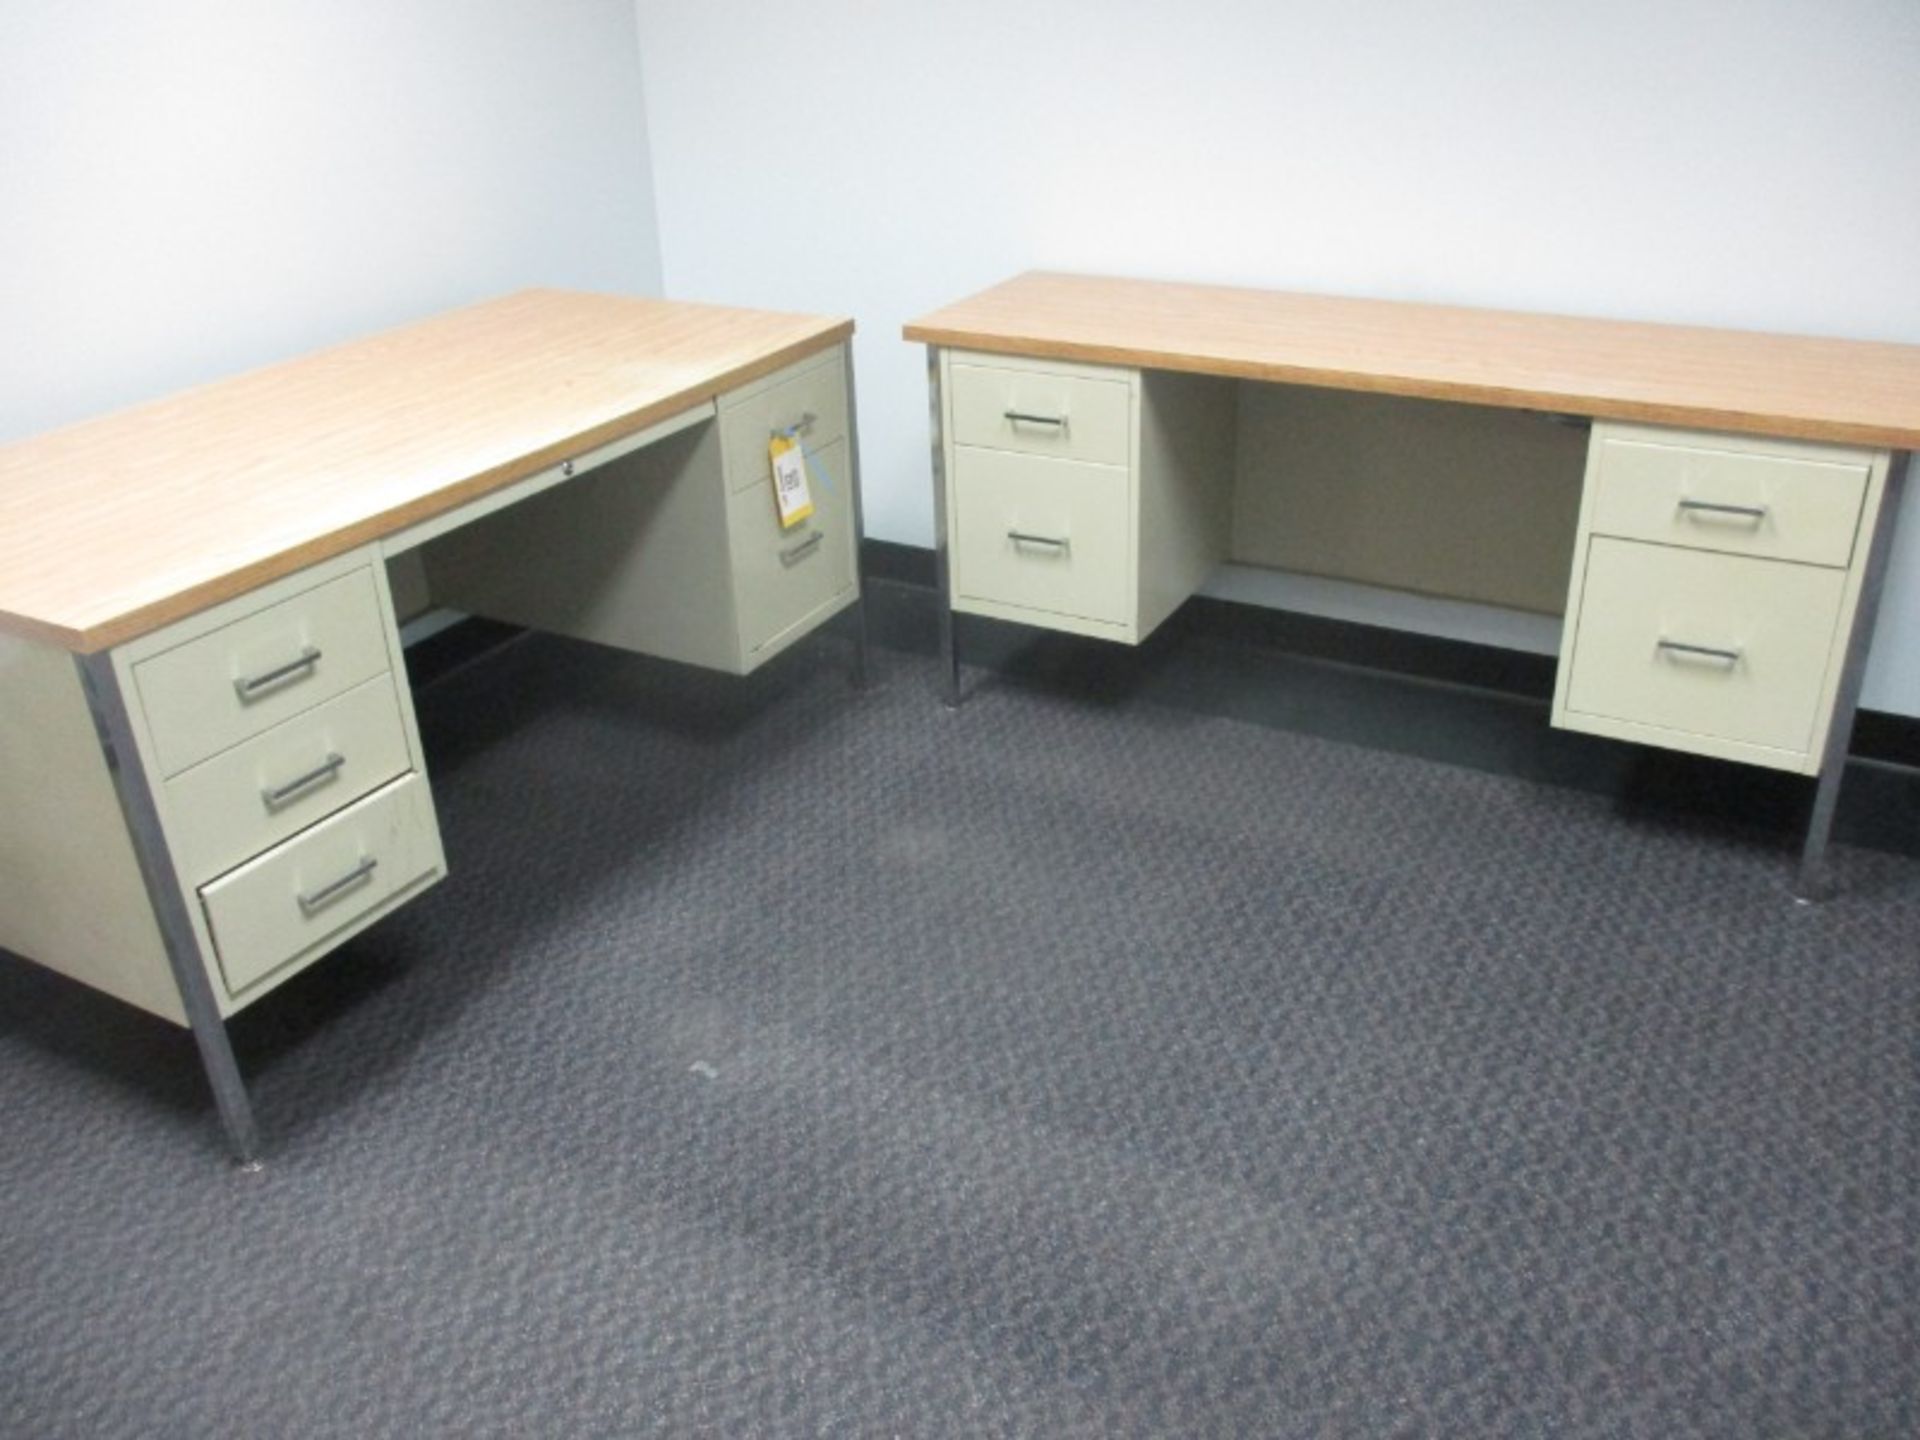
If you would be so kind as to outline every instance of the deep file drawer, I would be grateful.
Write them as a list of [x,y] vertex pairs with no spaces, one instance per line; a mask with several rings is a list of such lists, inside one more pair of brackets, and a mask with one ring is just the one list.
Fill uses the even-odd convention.
[[1132,390],[1126,378],[1096,379],[1081,375],[976,363],[955,358],[950,367],[953,438],[956,445],[975,446],[1118,466],[1130,464]]
[[1714,443],[1709,436],[1664,437],[1658,431],[1598,426],[1594,432],[1596,492],[1589,529],[1595,533],[1733,553],[1843,567],[1849,565],[1871,465],[1869,456],[1778,441]]
[[203,888],[201,894],[218,961],[229,992],[236,995],[316,948],[445,867],[427,783],[419,774],[410,774]]
[[740,647],[749,656],[855,586],[855,558],[846,443],[840,442],[821,449],[807,446],[809,484],[814,513],[790,529],[781,527],[770,479],[764,488],[740,490],[729,497],[729,535]]
[[1129,623],[1132,597],[1131,504],[1128,472],[1124,469],[957,446],[954,451],[954,600],[976,599],[1117,624]]
[[387,635],[372,571],[361,568],[136,663],[132,670],[162,774],[172,775],[388,669]]
[[192,884],[202,883],[269,848],[406,771],[412,764],[402,713],[391,674],[384,674],[165,781],[168,834],[184,876]]
[[1820,709],[1846,582],[1845,571],[1598,537],[1590,542],[1566,700],[1568,710],[1800,754],[1806,754]]

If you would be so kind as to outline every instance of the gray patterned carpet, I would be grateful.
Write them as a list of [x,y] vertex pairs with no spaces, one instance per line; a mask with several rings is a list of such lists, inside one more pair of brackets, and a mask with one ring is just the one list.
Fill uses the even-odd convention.
[[1844,899],[1815,910],[1785,900],[1783,837],[1684,814],[1647,818],[1603,797],[1252,723],[1204,707],[1005,676],[981,680],[962,713],[938,709],[926,659],[883,649],[874,691],[850,692],[834,637],[743,683],[531,636],[427,688],[420,704],[454,878],[235,1025],[273,1156],[259,1176],[225,1166],[185,1037],[11,959],[0,959],[0,1426],[8,1436],[668,1436],[1901,1437],[1916,1433],[1920,860],[1843,848]]

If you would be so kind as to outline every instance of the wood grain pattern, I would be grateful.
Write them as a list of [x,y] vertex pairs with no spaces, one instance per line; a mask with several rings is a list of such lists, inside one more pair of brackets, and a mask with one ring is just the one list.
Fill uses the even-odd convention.
[[755,379],[852,334],[852,321],[664,301],[531,289],[0,448],[0,627],[80,652],[103,649],[424,519]]
[[1920,449],[1920,347],[1171,283],[1035,272],[958,302],[904,327],[907,340],[952,348],[1199,373],[1896,449]]

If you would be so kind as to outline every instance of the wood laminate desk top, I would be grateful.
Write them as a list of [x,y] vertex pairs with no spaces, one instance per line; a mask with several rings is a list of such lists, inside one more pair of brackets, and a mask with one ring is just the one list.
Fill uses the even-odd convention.
[[948,306],[904,327],[906,339],[944,347],[1198,373],[1907,450],[1920,449],[1920,347],[1185,284],[1034,272]]
[[558,462],[667,418],[852,334],[850,320],[547,290],[528,290],[211,384],[0,448],[0,628],[83,653],[107,648],[323,559],[404,529]]

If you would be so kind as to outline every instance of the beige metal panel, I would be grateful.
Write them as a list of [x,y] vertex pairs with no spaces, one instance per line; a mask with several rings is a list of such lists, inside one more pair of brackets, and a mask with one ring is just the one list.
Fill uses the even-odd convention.
[[403,625],[432,609],[433,604],[424,569],[416,555],[395,552],[387,561],[388,584],[393,596],[396,620]]
[[[411,769],[412,757],[392,674],[386,673],[167,780],[162,810],[176,865],[187,883],[200,884],[267,849]],[[305,785],[289,788],[302,777],[310,777]]]
[[1548,616],[1316,576],[1229,563],[1221,566],[1200,592],[1221,600],[1335,620],[1544,656],[1558,656],[1565,619],[1559,615]]
[[1540,613],[1560,613],[1567,593],[1586,452],[1585,432],[1542,416],[1477,407],[1290,387],[1243,385],[1240,394],[1231,558],[1238,562]]
[[905,326],[907,340],[955,349],[1197,373],[1717,430],[1903,449],[1920,449],[1920,346],[1815,338],[1095,276],[1030,272]]
[[769,444],[774,432],[797,431],[800,440],[811,449],[821,449],[848,436],[848,408],[844,347],[839,346],[720,399],[723,447],[730,490],[739,490],[756,483],[772,484]]
[[[1833,569],[1594,537],[1587,562],[1566,707],[1572,712],[1610,716],[1673,731],[1697,733],[1802,754],[1809,752],[1844,598],[1845,575]],[[1662,641],[1736,652],[1733,660],[1661,648]]]
[[752,649],[743,662],[742,673],[750,672],[772,659],[811,633],[833,617],[857,602],[861,597],[857,587],[850,586],[833,595],[811,610],[789,619],[784,628],[778,630]]
[[1139,638],[1133,621],[1119,623],[1043,610],[974,597],[956,601],[954,611],[1123,644],[1135,644]]
[[1810,776],[1818,774],[1819,756],[1799,750],[1782,750],[1692,731],[1677,730],[1610,716],[1556,711],[1552,723],[1555,727],[1633,743],[1770,768]]
[[712,419],[717,412],[715,403],[710,400],[587,452],[576,459],[560,463],[381,539],[380,552],[391,558],[422,546],[428,541],[504,509],[693,426]]
[[[1582,599],[1592,538],[1592,523],[1598,500],[1598,467],[1600,448],[1590,433],[1585,465],[1575,543],[1566,596],[1564,618],[1557,660],[1555,688],[1550,723],[1558,727],[1580,730],[1594,729],[1590,718],[1576,717],[1569,711],[1568,702],[1573,680],[1574,638],[1582,617]],[[1599,433],[1601,428],[1596,425],[1592,432]]]
[[445,871],[439,837],[425,779],[410,774],[206,887],[201,892],[219,963],[230,993],[240,995],[286,965],[314,957],[338,942],[347,927],[367,922]]
[[952,528],[955,595],[961,600],[986,600],[1037,611],[1107,621],[1133,631],[1136,612],[1133,555],[1134,498],[1127,469],[956,445]]
[[423,551],[432,589],[440,602],[471,613],[647,654],[739,673],[743,667],[730,566],[725,487],[718,424],[707,422],[429,542]]
[[185,1016],[71,653],[35,641],[0,634],[0,694],[5,697],[5,724],[0,726],[0,946],[180,1025]]
[[1004,363],[982,364],[967,356],[952,357],[950,403],[955,443],[1115,466],[1132,463],[1133,387],[1128,372],[1104,372],[1098,379],[1087,373]]
[[1137,558],[1138,586],[1137,636],[1144,640],[1215,572],[1226,557],[1230,525],[1238,381],[1148,371],[1138,377],[1139,403]]
[[813,514],[790,529],[781,527],[770,476],[764,488],[737,489],[729,498],[730,545],[740,647],[751,663],[757,663],[757,653],[824,606],[854,589],[856,560],[846,442],[841,440],[818,450],[808,446],[810,488],[814,504]]
[[[363,566],[349,574],[260,609],[242,619],[139,662],[133,670],[162,775],[170,775],[377,675],[387,668],[387,623],[381,612],[371,567]],[[242,688],[284,670],[282,678],[247,689]]]
[[285,575],[387,536],[659,421],[846,339],[851,321],[676,302],[535,290],[474,306],[0,449],[0,627],[87,653],[110,647]]
[[[1609,425],[1596,427],[1592,443],[1598,448],[1597,490],[1592,523],[1593,532],[1714,550],[1838,566],[1850,563],[1873,453],[1856,450]],[[1729,511],[1701,506],[1738,507]]]

